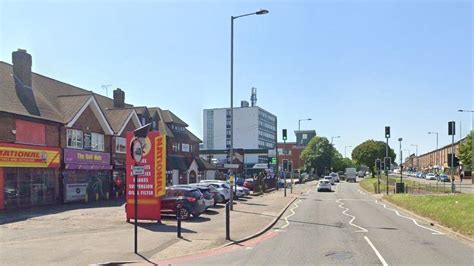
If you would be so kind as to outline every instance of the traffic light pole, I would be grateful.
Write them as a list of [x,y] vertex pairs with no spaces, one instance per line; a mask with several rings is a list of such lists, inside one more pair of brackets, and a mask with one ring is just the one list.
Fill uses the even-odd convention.
[[[286,190],[287,183],[286,180],[286,172],[283,166],[284,183],[284,196],[285,198],[287,193]],[[286,147],[286,139],[284,139],[284,146],[283,151]]]
[[[388,173],[387,166],[384,164],[386,179],[386,192],[387,196],[389,192],[389,184]],[[388,157],[388,137],[386,137],[386,157]]]

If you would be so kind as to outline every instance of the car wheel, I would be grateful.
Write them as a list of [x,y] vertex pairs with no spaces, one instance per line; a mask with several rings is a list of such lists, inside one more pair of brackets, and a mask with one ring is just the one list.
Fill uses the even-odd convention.
[[190,215],[190,212],[184,207],[181,208],[179,213],[177,213],[177,218],[178,216],[181,220],[185,220],[189,219]]

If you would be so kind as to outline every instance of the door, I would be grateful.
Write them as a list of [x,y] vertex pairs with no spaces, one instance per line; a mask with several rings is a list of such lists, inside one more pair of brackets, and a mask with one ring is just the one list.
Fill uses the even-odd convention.
[[189,183],[196,183],[197,181],[197,176],[195,171],[193,169],[189,174]]

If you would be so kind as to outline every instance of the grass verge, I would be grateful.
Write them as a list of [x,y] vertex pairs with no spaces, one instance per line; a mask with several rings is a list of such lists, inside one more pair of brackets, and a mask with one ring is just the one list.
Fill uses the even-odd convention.
[[422,195],[422,196],[402,194],[395,194],[393,195],[385,196],[384,198],[393,203],[417,214],[434,220],[445,226],[450,228],[455,231],[470,237],[474,237],[474,195]]

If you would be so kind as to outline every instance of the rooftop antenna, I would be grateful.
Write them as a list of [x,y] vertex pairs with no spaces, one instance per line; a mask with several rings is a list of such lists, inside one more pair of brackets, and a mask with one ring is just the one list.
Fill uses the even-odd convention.
[[253,87],[252,88],[251,101],[251,105],[252,107],[256,106],[257,100],[257,88]]
[[108,87],[112,86],[112,84],[108,84],[106,85],[101,85],[101,88],[106,91],[106,97],[108,97]]

